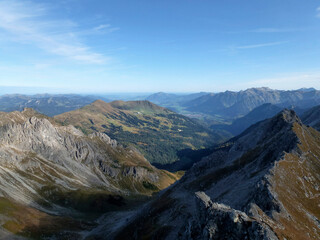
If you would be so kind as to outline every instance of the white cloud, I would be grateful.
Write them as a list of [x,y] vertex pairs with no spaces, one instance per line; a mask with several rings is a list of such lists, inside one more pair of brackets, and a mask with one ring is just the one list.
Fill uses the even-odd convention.
[[288,42],[283,41],[281,42],[272,42],[268,43],[256,44],[250,45],[240,46],[234,47],[237,49],[250,49],[259,48],[273,46],[280,45]]
[[102,24],[104,25],[100,25],[94,28],[94,30],[97,30],[98,31],[103,29],[110,28],[111,25],[109,24]]
[[317,13],[317,17],[320,18],[320,7],[319,7],[316,9]]
[[[74,29],[78,24],[68,20],[47,20],[47,16],[49,12],[49,8],[42,4],[36,4],[32,2],[21,2],[14,0],[0,0],[0,28],[14,37],[14,40],[19,42],[33,44],[47,52],[80,62],[94,64],[103,64],[108,62],[110,58],[102,54],[93,51],[79,39],[79,34]],[[100,25],[97,30],[101,30],[104,28],[111,28],[111,26],[107,24],[103,25]]]

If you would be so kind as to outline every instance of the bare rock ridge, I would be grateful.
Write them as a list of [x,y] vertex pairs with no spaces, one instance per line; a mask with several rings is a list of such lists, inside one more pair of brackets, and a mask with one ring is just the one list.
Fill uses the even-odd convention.
[[118,144],[116,140],[112,139],[107,135],[104,133],[99,132],[95,132],[89,135],[90,138],[95,138],[95,137],[99,138],[99,139],[107,144],[111,145],[113,147],[117,147]]
[[158,198],[147,205],[134,217],[115,234],[111,236],[117,239],[123,239],[129,236],[139,240],[144,237],[166,239],[320,239],[320,227],[319,223],[320,215],[320,133],[312,128],[304,126],[293,110],[285,110],[272,118],[258,123],[250,127],[239,136],[223,144],[211,155],[205,158],[193,166],[181,180],[160,194]]
[[59,212],[62,208],[51,199],[80,189],[88,194],[92,191],[113,195],[127,196],[132,195],[149,195],[172,184],[175,180],[175,175],[155,168],[137,151],[132,148],[124,148],[104,133],[94,133],[87,136],[72,126],[62,126],[51,119],[28,109],[21,112],[1,113],[0,136],[0,196],[49,212]]
[[227,205],[212,202],[210,198],[203,192],[195,192],[196,199],[198,218],[198,223],[205,223],[198,226],[201,230],[203,240],[204,239],[258,239],[256,240],[263,239],[265,235],[270,239],[277,239],[277,238],[267,225],[260,224],[254,217],[249,217],[246,213],[233,209]]

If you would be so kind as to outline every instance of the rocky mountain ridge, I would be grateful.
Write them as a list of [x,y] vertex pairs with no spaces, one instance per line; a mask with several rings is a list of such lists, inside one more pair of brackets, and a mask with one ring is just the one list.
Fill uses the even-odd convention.
[[112,238],[121,239],[130,236],[136,239],[157,237],[161,239],[303,239],[319,239],[320,235],[319,215],[320,211],[319,201],[320,175],[320,133],[313,129],[305,126],[293,111],[285,110],[273,118],[260,122],[250,127],[239,136],[224,144],[211,155],[194,165],[181,180],[163,192],[157,199],[150,203],[140,212],[130,219],[130,223],[124,225]]
[[149,195],[168,186],[176,180],[175,175],[155,168],[134,148],[124,148],[104,133],[94,133],[86,136],[79,130],[71,126],[62,126],[54,122],[54,120],[41,115],[31,116],[34,112],[30,108],[21,112],[1,113],[0,140],[0,188],[1,196],[12,199],[21,203],[30,205],[42,210],[55,211],[59,209],[58,205],[52,201],[52,195],[84,189],[90,194],[90,188],[107,195],[117,195],[121,196],[134,195]]

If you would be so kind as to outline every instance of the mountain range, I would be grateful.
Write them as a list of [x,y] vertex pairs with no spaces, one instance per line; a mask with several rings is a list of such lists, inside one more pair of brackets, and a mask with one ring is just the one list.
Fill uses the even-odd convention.
[[273,90],[268,88],[252,88],[244,91],[236,92],[228,91],[221,93],[213,94],[215,93],[208,94],[183,104],[186,110],[192,112],[198,112],[211,115],[215,115],[233,119],[233,118],[237,118],[249,113],[250,111],[259,106],[266,103],[271,103],[283,107],[289,107],[294,106],[299,108],[306,109],[320,104],[320,91],[313,89],[307,91],[302,89],[298,90],[290,91]]
[[180,95],[165,93],[157,93],[147,97],[148,100],[161,106],[163,106],[188,116],[216,122],[216,124],[229,122],[234,120],[247,114],[254,109],[264,104],[269,103],[282,108],[292,108],[299,114],[310,108],[320,104],[320,91],[313,88],[306,88],[295,90],[286,91],[282,90],[275,90],[265,87],[260,88],[252,88],[242,91],[236,92],[232,91],[228,91],[217,93],[201,93]]
[[194,118],[209,120],[224,123],[246,115],[255,108],[267,103],[273,104],[283,108],[291,108],[300,114],[304,111],[310,108],[320,104],[320,91],[313,88],[306,88],[295,90],[286,91],[280,90],[275,90],[263,87],[264,88],[252,88],[242,91],[236,92],[230,91],[215,93],[202,92],[189,94],[177,94],[160,92],[149,95],[133,94],[122,94],[118,95],[108,94],[104,94],[101,96],[92,95],[62,94],[48,94],[26,95],[13,94],[0,96],[0,111],[21,111],[27,106],[49,116],[52,116],[80,108],[93,102],[99,99],[109,103],[115,97],[119,100],[123,100],[132,99],[136,101],[141,100],[146,100],[184,115]]
[[48,116],[52,116],[73,110],[84,106],[98,99],[102,99],[106,101],[110,100],[96,96],[85,96],[74,94],[59,94],[55,95],[49,94],[25,95],[15,94],[10,95],[4,95],[0,96],[0,111],[8,112],[15,111],[21,111],[25,108],[31,108],[39,112]]

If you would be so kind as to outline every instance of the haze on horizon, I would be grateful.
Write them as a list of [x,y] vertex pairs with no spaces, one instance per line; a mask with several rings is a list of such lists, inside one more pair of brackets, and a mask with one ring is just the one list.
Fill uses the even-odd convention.
[[55,92],[70,93],[153,92],[218,92],[228,90],[242,90],[253,87],[267,87],[286,90],[312,87],[320,89],[320,47],[318,39],[320,39],[320,3],[314,0],[303,2],[296,0],[246,1],[240,4],[237,0],[222,1],[171,1],[167,0],[155,2],[144,0],[137,2],[127,0],[89,1],[60,0],[56,1],[34,1],[0,0],[0,85],[3,91],[10,89],[19,89],[28,93]]

